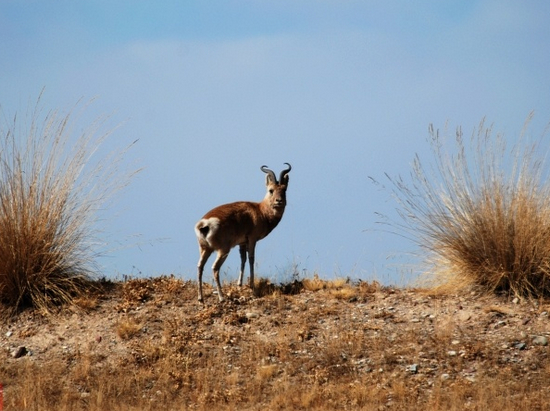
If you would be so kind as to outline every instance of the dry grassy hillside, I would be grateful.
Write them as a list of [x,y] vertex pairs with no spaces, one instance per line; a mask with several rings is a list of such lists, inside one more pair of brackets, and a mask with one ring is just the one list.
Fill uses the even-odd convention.
[[167,277],[101,285],[99,292],[78,300],[78,307],[45,316],[31,309],[3,322],[0,333],[0,381],[4,387],[4,410],[222,410],[226,409],[261,410],[294,409],[313,410],[347,409],[352,410],[544,410],[550,402],[549,319],[549,301],[522,301],[471,294],[459,296],[437,296],[421,290],[395,289],[367,283],[349,285],[343,281],[304,280],[284,287],[263,287],[265,295],[254,299],[247,288],[240,289],[226,286],[231,300],[220,305],[207,285],[205,307],[196,302],[196,284]]
[[0,307],[0,383],[3,387],[0,410],[273,410],[282,409],[325,410],[537,410],[550,409],[549,315],[550,301],[550,185],[545,166],[547,143],[521,138],[510,151],[502,134],[494,136],[483,120],[468,140],[459,127],[453,136],[430,127],[429,139],[436,165],[423,163],[416,155],[409,180],[387,177],[402,221],[380,216],[398,234],[412,239],[426,254],[424,261],[440,291],[383,288],[377,284],[307,279],[278,287],[259,282],[259,297],[252,297],[249,288],[238,289],[228,286],[228,301],[220,305],[208,286],[206,306],[197,304],[196,284],[169,277],[113,283],[97,281],[89,292],[97,255],[97,214],[108,197],[126,184],[135,172],[117,170],[126,150],[89,162],[108,134],[95,137],[103,122],[94,123],[74,143],[72,116],[54,111],[43,116],[38,103],[23,126],[16,118],[0,130]]

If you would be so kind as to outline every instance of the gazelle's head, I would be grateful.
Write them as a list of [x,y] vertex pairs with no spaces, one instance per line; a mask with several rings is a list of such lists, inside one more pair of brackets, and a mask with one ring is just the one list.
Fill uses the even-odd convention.
[[279,181],[278,182],[274,172],[269,169],[265,165],[260,168],[266,175],[266,182],[267,192],[264,201],[276,214],[282,214],[286,205],[286,192],[289,180],[288,174],[291,170],[291,165],[288,163],[284,163],[289,167],[280,173]]

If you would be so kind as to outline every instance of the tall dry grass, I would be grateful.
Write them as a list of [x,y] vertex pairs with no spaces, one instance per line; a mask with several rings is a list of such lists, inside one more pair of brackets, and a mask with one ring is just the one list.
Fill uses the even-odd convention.
[[105,121],[98,120],[75,138],[73,117],[83,114],[79,104],[67,114],[56,111],[45,113],[41,111],[40,97],[33,110],[22,119],[15,114],[12,121],[4,120],[0,126],[0,302],[11,309],[16,310],[24,306],[34,306],[48,311],[54,306],[70,302],[82,295],[86,285],[96,269],[95,259],[101,251],[97,237],[96,213],[114,191],[125,184],[125,178],[114,177],[123,152],[114,153],[107,158],[96,160],[92,157],[109,133],[98,134]]
[[418,156],[414,159],[410,181],[388,177],[393,184],[393,193],[399,204],[400,221],[391,223],[400,231],[414,240],[427,255],[426,262],[433,279],[444,290],[467,286],[478,286],[487,291],[503,291],[513,295],[537,297],[550,294],[550,182],[545,161],[548,150],[542,138],[534,141],[527,135],[531,117],[530,115],[514,147],[509,147],[503,134],[495,134],[483,119],[469,139],[465,138],[461,129],[457,129],[453,139],[429,126],[429,140],[436,164],[427,168]]

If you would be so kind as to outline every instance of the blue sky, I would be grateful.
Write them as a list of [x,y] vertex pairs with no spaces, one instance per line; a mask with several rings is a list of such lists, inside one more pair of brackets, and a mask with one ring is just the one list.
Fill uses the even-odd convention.
[[[265,163],[279,173],[285,161],[292,164],[288,194],[288,206],[280,226],[257,246],[257,274],[277,280],[294,267],[327,276],[344,276],[401,284],[409,279],[412,245],[403,238],[381,231],[375,212],[394,215],[395,205],[388,194],[371,183],[368,176],[384,181],[384,174],[408,176],[415,153],[430,160],[427,127],[461,126],[468,135],[483,117],[514,142],[529,112],[536,111],[531,133],[538,136],[550,120],[550,4],[546,1],[425,1],[413,2],[363,1],[84,1],[1,1],[0,5],[0,104],[5,118],[26,110],[44,88],[43,107],[68,111],[79,99],[94,99],[82,122],[107,114],[113,128],[120,124],[106,144],[107,151],[140,140],[127,155],[127,162],[145,167],[103,215],[107,220],[104,238],[112,252],[100,261],[106,276],[173,274],[194,279],[198,252],[192,226],[210,207],[237,200],[261,200],[264,195],[264,175],[258,168]],[[240,259],[235,249],[224,265],[226,281],[235,278]]]

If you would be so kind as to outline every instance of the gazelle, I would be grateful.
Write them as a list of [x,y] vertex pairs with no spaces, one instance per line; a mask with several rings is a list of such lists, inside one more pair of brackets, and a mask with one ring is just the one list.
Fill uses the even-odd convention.
[[280,173],[279,181],[277,181],[275,173],[264,165],[259,168],[266,174],[267,193],[260,203],[240,201],[219,206],[209,211],[195,226],[200,252],[200,258],[198,264],[198,301],[203,303],[202,280],[204,267],[209,257],[216,250],[218,255],[212,267],[220,303],[224,300],[219,278],[219,272],[230,251],[235,246],[239,244],[241,263],[238,285],[242,286],[243,277],[247,256],[249,260],[250,270],[249,284],[254,293],[254,271],[255,249],[256,243],[267,236],[279,223],[283,215],[286,204],[286,192],[289,180],[288,174],[291,170],[291,164],[284,163],[289,167]]

